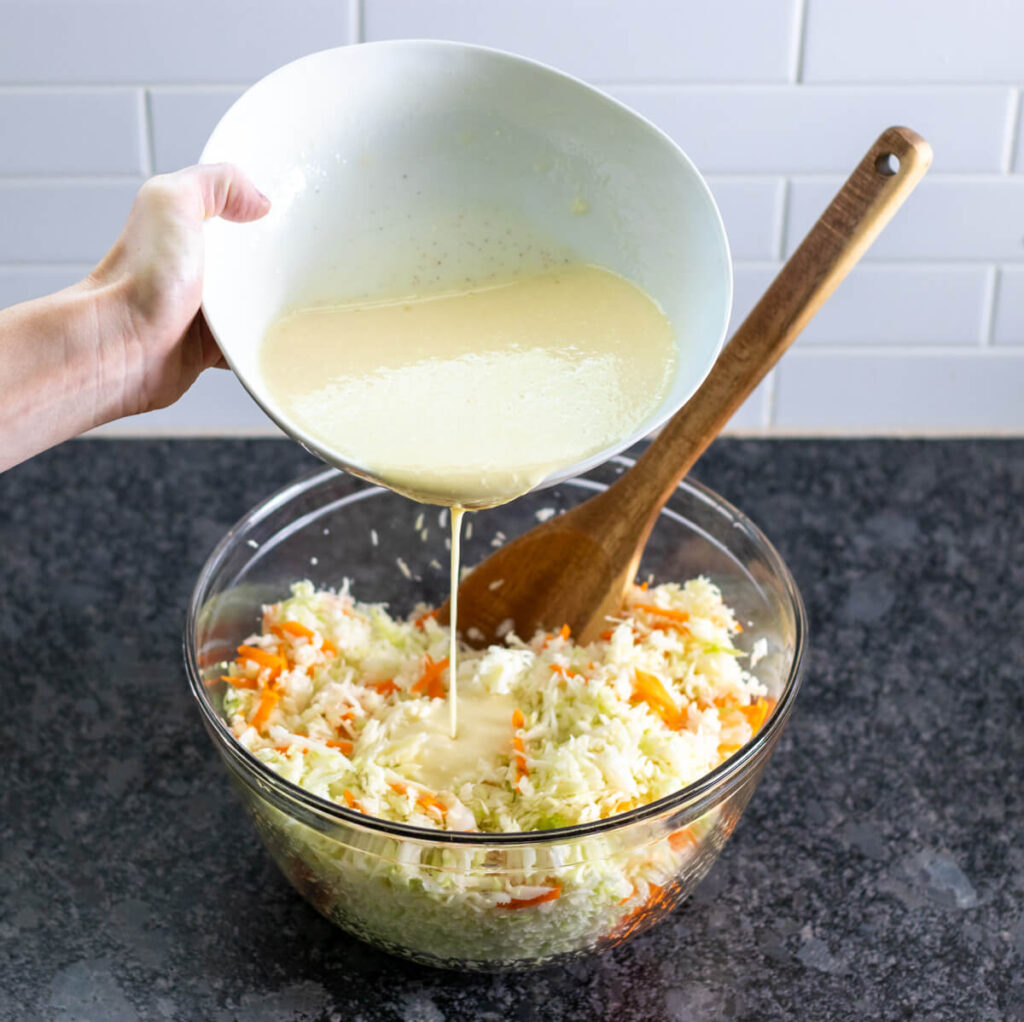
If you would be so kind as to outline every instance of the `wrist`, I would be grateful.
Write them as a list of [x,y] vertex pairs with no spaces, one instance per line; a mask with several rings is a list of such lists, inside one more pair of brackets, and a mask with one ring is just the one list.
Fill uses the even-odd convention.
[[89,279],[54,294],[0,311],[0,470],[124,413],[124,366],[117,367],[118,357],[123,364],[126,345],[119,340],[120,319],[115,293]]
[[128,281],[124,279],[105,279],[95,272],[66,291],[68,322],[74,324],[75,336],[72,346],[76,354],[76,371],[79,384],[87,389],[91,397],[90,428],[140,412],[138,380],[141,374],[140,348],[131,341],[134,336],[128,291]]

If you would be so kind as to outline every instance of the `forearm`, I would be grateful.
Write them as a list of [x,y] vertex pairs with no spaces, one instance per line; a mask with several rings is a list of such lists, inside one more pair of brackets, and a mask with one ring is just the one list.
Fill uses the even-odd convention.
[[115,336],[123,329],[110,290],[88,279],[58,293],[0,311],[0,472],[51,446],[123,414],[125,366],[112,365],[111,361],[125,358],[126,346]]

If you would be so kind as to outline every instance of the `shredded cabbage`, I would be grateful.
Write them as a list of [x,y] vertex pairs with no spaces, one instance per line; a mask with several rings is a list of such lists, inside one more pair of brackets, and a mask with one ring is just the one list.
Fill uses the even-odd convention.
[[[357,602],[346,586],[336,593],[299,581],[288,600],[264,608],[262,628],[227,671],[224,712],[237,741],[284,778],[322,798],[376,817],[429,829],[502,833],[545,830],[600,820],[669,795],[706,774],[749,740],[768,715],[767,689],[740,663],[745,655],[732,644],[741,627],[710,580],[701,579],[632,589],[621,614],[598,641],[578,646],[564,629],[524,641],[513,634],[485,650],[462,649],[457,668],[463,727],[475,733],[474,754],[457,756],[436,725],[443,718],[448,633],[423,606],[403,621],[391,617],[384,606]],[[496,859],[487,849],[434,847],[365,833],[360,845],[331,839],[263,802],[251,807],[269,847],[303,893],[336,921],[381,945],[433,961],[508,962],[551,957],[626,931],[674,900],[668,892],[678,876],[703,874],[729,829],[714,810],[684,829],[631,848],[601,837],[519,848]]]

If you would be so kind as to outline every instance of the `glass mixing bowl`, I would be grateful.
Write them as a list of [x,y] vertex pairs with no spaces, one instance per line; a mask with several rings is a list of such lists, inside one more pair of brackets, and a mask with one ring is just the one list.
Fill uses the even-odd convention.
[[[502,834],[435,831],[376,819],[317,797],[281,778],[237,743],[222,718],[223,683],[216,679],[245,638],[259,629],[262,605],[284,599],[292,583],[307,577],[319,587],[338,587],[347,577],[357,598],[388,603],[392,613],[406,614],[419,601],[438,603],[447,596],[446,511],[419,505],[332,469],[293,484],[259,504],[226,534],[204,566],[190,602],[183,646],[189,682],[209,733],[267,849],[291,883],[317,910],[344,929],[386,950],[430,965],[481,970],[547,965],[624,942],[659,921],[695,888],[720,853],[757,785],[791,711],[800,680],[806,623],[802,602],[789,571],[774,548],[752,522],[709,489],[685,481],[669,499],[648,542],[640,573],[656,582],[681,581],[702,573],[716,583],[744,626],[736,642],[748,651],[762,638],[767,648],[753,670],[777,701],[768,720],[751,741],[702,779],[656,802],[598,822],[547,831]],[[587,475],[467,517],[463,563],[476,564],[503,541],[551,514],[574,506],[610,483],[631,462],[620,457]],[[497,910],[487,892],[544,890],[559,887],[559,898]]]

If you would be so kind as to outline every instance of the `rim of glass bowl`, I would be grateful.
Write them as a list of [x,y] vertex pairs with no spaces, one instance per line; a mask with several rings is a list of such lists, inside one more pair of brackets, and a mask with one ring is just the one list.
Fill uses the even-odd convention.
[[[707,486],[685,478],[676,489],[692,494],[725,513],[735,525],[744,529],[775,574],[793,612],[795,638],[793,659],[782,691],[765,724],[749,742],[712,771],[674,793],[640,807],[597,821],[541,831],[497,832],[440,831],[366,815],[326,800],[288,781],[239,744],[209,700],[196,657],[197,624],[213,576],[241,533],[296,497],[343,473],[328,467],[289,484],[257,504],[228,530],[204,563],[189,603],[183,640],[185,662],[190,688],[211,733],[236,761],[271,787],[320,817],[393,836],[443,844],[509,846],[579,839],[625,828],[687,806],[704,810],[703,804],[715,796],[728,794],[760,759],[786,721],[801,683],[807,628],[806,613],[801,595],[785,562],[761,530],[747,516]],[[366,498],[368,490],[383,491],[378,485],[366,484],[344,499]],[[582,476],[564,482],[585,482],[588,488],[607,486]],[[616,458],[628,466],[632,459]]]

